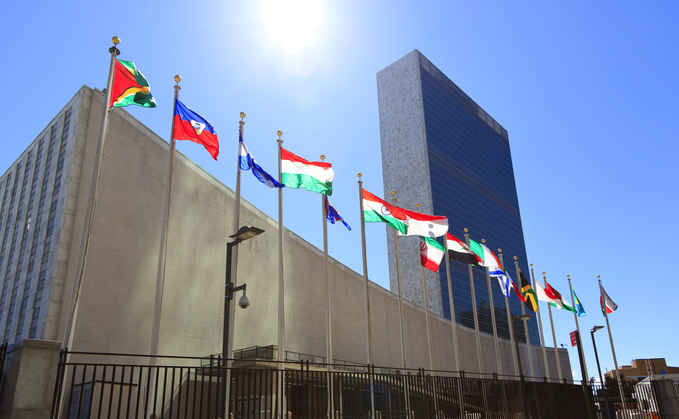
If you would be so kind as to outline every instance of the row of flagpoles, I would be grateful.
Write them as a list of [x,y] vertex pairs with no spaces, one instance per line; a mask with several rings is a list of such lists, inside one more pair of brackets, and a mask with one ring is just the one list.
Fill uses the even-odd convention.
[[[399,304],[402,368],[407,369],[399,245],[399,236],[420,236],[420,243],[429,361],[430,370],[434,370],[425,268],[436,272],[445,254],[453,339],[456,368],[460,368],[459,351],[450,269],[450,259],[468,264],[474,320],[479,373],[484,371],[474,281],[473,266],[485,268],[498,370],[502,375],[502,369],[490,277],[496,277],[504,294],[508,322],[513,322],[508,300],[512,291],[525,303],[522,311],[527,344],[531,347],[524,307],[537,312],[546,375],[550,377],[538,300],[547,302],[554,341],[554,349],[559,380],[563,378],[558,354],[551,307],[572,311],[579,334],[578,316],[586,314],[568,279],[572,306],[545,280],[544,287],[536,281],[531,263],[531,274],[535,289],[523,274],[515,257],[516,276],[521,288],[516,286],[505,268],[501,250],[498,258],[485,244],[471,240],[465,228],[464,242],[448,233],[448,219],[444,216],[431,216],[417,212],[397,207],[394,190],[391,204],[363,189],[363,181],[359,172],[359,186],[366,328],[367,364],[373,364],[371,327],[365,232],[365,222],[383,222],[394,228]],[[239,139],[233,232],[238,231],[240,215],[241,170],[250,171],[256,178],[271,189],[278,189],[279,287],[278,344],[278,362],[285,362],[285,336],[282,191],[284,187],[305,189],[321,194],[324,256],[324,280],[326,295],[326,340],[328,365],[333,363],[328,263],[327,222],[341,222],[351,231],[349,226],[329,202],[327,196],[332,194],[333,171],[330,163],[306,160],[283,148],[282,132],[278,130],[278,179],[274,178],[259,165],[243,141],[245,113],[240,114]],[[156,106],[147,81],[132,62],[117,59],[119,38],[113,37],[114,46],[110,48],[111,64],[84,220],[63,342],[64,347],[71,346],[90,242],[90,231],[95,213],[101,167],[110,111],[114,108],[133,104],[151,108]],[[164,197],[163,212],[149,354],[157,355],[164,282],[174,156],[176,140],[189,140],[203,145],[214,159],[219,155],[219,144],[216,131],[209,121],[179,101],[180,77],[175,75],[174,109]],[[618,369],[608,317],[617,307],[605,292],[599,279],[602,309],[606,318],[617,375]],[[515,372],[519,357],[514,344],[516,337],[510,324],[510,336]],[[234,262],[231,276],[235,286],[238,266]],[[535,374],[529,348],[531,375]],[[231,358],[232,338],[226,357]],[[444,237],[445,246],[440,244],[436,237]]]

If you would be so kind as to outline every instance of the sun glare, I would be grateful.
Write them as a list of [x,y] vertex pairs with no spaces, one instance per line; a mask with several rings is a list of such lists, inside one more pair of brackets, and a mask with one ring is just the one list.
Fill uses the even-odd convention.
[[273,40],[284,48],[289,51],[297,51],[315,42],[322,22],[322,0],[268,0],[264,2],[263,15],[271,34]]

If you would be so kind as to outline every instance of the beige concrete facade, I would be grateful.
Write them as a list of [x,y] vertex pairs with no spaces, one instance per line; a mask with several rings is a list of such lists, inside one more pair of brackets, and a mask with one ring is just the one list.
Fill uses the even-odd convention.
[[[85,275],[73,332],[72,350],[148,354],[150,337],[164,190],[169,144],[121,108],[112,111]],[[159,354],[205,356],[221,352],[226,242],[233,226],[234,192],[178,152],[175,159],[168,239],[166,272],[160,327]],[[103,93],[84,86],[65,108],[72,106],[77,127],[73,132],[69,181],[64,205],[58,255],[50,295],[49,314],[45,324],[44,339],[62,340],[65,328],[102,109]],[[239,245],[238,283],[246,283],[251,306],[246,310],[237,309],[235,317],[234,349],[275,344],[277,340],[278,310],[278,222],[243,200],[239,224],[261,227],[266,232]],[[320,356],[325,356],[325,299],[322,252],[289,230],[284,231],[286,350]],[[329,273],[331,287],[333,352],[335,359],[363,363],[367,358],[362,276],[330,258]],[[374,359],[376,366],[401,367],[401,346],[398,317],[398,297],[374,283],[369,283]],[[440,370],[477,371],[475,331],[457,324],[461,365],[455,366],[451,322],[432,314],[434,366]],[[407,367],[429,367],[424,309],[405,301],[405,327]],[[481,335],[485,372],[497,372],[492,335]],[[500,341],[504,373],[514,374],[510,341]],[[541,348],[532,347],[537,376],[545,375]],[[571,369],[566,350],[560,350],[562,367],[569,379]],[[550,348],[550,371],[555,377],[556,365]],[[530,370],[522,343],[524,372]]]

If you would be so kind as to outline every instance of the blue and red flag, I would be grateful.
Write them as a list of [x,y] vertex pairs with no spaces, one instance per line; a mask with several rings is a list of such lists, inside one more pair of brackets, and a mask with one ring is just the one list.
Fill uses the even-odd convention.
[[343,219],[338,213],[334,207],[330,204],[326,194],[325,199],[325,200],[327,219],[329,221],[333,224],[337,221],[339,221],[343,223],[348,230],[351,230],[351,228]]
[[178,100],[176,100],[176,104],[174,112],[174,130],[172,137],[177,140],[188,140],[203,145],[213,158],[216,160],[219,153],[219,147],[218,138],[213,126],[206,119],[190,109]]

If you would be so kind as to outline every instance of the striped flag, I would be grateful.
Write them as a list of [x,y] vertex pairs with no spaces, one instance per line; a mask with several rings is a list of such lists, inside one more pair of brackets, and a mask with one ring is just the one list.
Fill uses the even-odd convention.
[[435,238],[420,236],[420,253],[422,266],[434,272],[438,270],[441,261],[445,252],[444,248]]
[[297,189],[301,187],[310,191],[320,193],[328,196],[332,195],[332,183],[334,176],[334,172],[330,163],[313,161],[313,162],[308,161],[282,148],[281,149],[282,171],[282,183],[287,187]]
[[614,303],[604,290],[603,286],[601,286],[601,295],[600,300],[602,311],[604,315],[605,316],[610,313],[614,312],[618,307],[616,303]]

